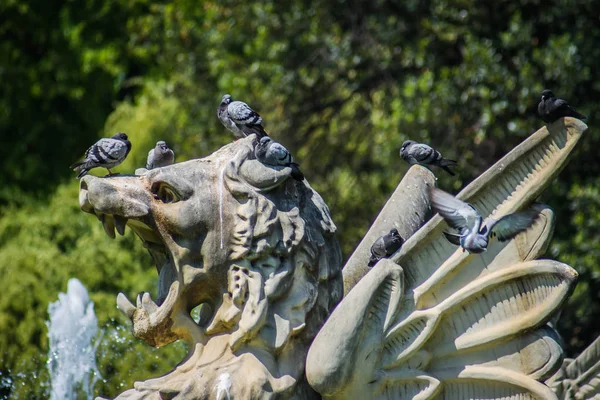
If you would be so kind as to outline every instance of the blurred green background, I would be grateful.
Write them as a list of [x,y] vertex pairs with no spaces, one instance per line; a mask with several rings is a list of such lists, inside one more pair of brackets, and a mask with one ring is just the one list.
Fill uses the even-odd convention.
[[89,289],[104,334],[98,352],[100,378],[95,393],[113,397],[139,380],[165,372],[179,360],[185,350],[182,345],[155,350],[130,336],[126,319],[116,310],[115,295],[121,290],[133,299],[138,292],[154,288],[157,277],[151,260],[131,231],[113,241],[107,237],[96,218],[79,211],[75,175],[68,168],[96,139],[121,131],[127,132],[134,146],[128,160],[114,171],[128,174],[144,164],[147,151],[162,138],[176,151],[178,161],[205,156],[234,139],[218,121],[215,110],[224,92],[247,102],[264,117],[266,129],[293,152],[308,180],[321,193],[333,213],[345,257],[349,256],[407,169],[397,153],[405,138],[432,143],[448,158],[460,160],[456,179],[438,171],[440,187],[456,192],[542,125],[534,113],[543,88],[549,88],[587,115],[590,129],[571,162],[541,198],[555,210],[559,222],[548,255],[572,266],[580,273],[580,281],[558,324],[570,357],[577,354],[599,335],[600,295],[600,185],[598,155],[600,136],[593,128],[596,112],[600,110],[600,1],[529,0],[511,1],[440,0],[436,1],[331,0],[195,1],[3,0],[0,9],[0,398],[31,399],[48,397],[46,308],[75,276]]

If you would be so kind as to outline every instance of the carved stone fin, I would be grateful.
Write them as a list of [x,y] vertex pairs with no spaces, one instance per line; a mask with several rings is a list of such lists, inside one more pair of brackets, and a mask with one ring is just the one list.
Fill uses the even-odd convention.
[[430,340],[431,344],[430,349],[438,358],[477,347],[488,345],[499,340],[505,340],[523,332],[540,326],[546,323],[567,298],[573,289],[578,274],[567,265],[551,260],[535,260],[511,266],[490,274],[472,282],[433,309],[443,315],[435,335]]
[[439,371],[450,368],[459,368],[466,365],[479,365],[487,367],[502,367],[528,376],[536,380],[544,379],[556,371],[562,362],[563,355],[558,334],[546,324],[541,328],[513,338],[494,347],[493,352],[486,348],[476,351],[455,353],[449,356],[440,358],[436,357],[430,366],[430,373],[436,377]]
[[412,314],[406,319],[391,328],[385,338],[382,359],[382,368],[387,369],[393,368],[403,363],[417,351],[419,350],[432,334],[437,326],[440,316],[437,312],[427,311],[417,311]]
[[389,260],[383,259],[360,281],[333,312],[314,340],[308,353],[306,367],[306,376],[311,386],[323,395],[332,395],[349,385],[351,379],[353,387],[367,384],[375,379],[372,375],[377,368],[384,333],[394,319],[403,290],[402,268]]
[[474,398],[479,399],[532,400],[551,400],[556,399],[555,394],[546,385],[524,375],[499,367],[467,366],[459,369],[449,369],[439,373],[437,377],[443,381],[443,391],[439,398],[449,400]]
[[435,378],[422,371],[407,369],[397,369],[384,372],[380,382],[381,387],[379,395],[374,398],[379,399],[396,399],[425,400],[434,399],[440,392],[442,388],[441,382]]

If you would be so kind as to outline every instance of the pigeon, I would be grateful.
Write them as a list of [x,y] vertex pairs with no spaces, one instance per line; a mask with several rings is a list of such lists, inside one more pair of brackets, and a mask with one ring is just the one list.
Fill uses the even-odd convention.
[[268,135],[262,125],[262,117],[245,103],[240,101],[232,101],[230,94],[225,94],[217,110],[218,117],[224,126],[233,133],[238,138],[242,138],[252,134],[256,134],[260,138]]
[[426,166],[429,165],[435,165],[447,171],[450,175],[454,176],[455,174],[449,167],[457,164],[456,161],[443,158],[440,152],[425,144],[418,143],[411,140],[406,140],[402,145],[400,152],[400,156],[411,165],[418,164]]
[[162,141],[157,141],[155,148],[151,149],[148,154],[146,166],[148,170],[161,167],[167,166],[173,164],[174,160],[174,152],[167,146],[166,142]]
[[86,175],[92,169],[98,167],[103,167],[107,169],[110,175],[112,175],[110,169],[122,163],[130,152],[131,148],[131,143],[125,133],[118,132],[110,138],[102,138],[93,145],[86,151],[84,160],[77,162],[69,167],[78,173],[77,178],[79,179]]
[[401,247],[404,242],[403,238],[399,234],[398,230],[394,228],[395,229],[391,229],[389,233],[378,238],[373,244],[370,250],[371,254],[370,259],[368,263],[368,267],[373,267],[377,262],[383,258],[386,258],[394,254]]
[[574,117],[582,120],[587,118],[585,116],[579,113],[574,109],[564,100],[555,97],[552,91],[548,90],[544,90],[541,96],[541,100],[538,106],[538,113],[544,122],[551,123],[562,117]]
[[292,170],[291,175],[295,180],[302,181],[304,180],[304,175],[300,170],[298,164],[294,162],[290,152],[285,147],[279,143],[274,141],[268,136],[264,136],[257,141],[255,145],[254,152],[256,159],[262,163],[267,165],[278,166],[289,166]]
[[497,220],[489,217],[484,225],[480,213],[471,205],[456,198],[450,194],[436,188],[430,188],[429,192],[432,208],[441,215],[450,227],[458,230],[459,234],[444,232],[447,240],[453,244],[458,245],[470,253],[478,254],[486,251],[490,237],[497,237],[499,241],[506,241],[511,239],[521,232],[530,227],[539,216],[539,212],[533,208],[525,211],[507,215]]

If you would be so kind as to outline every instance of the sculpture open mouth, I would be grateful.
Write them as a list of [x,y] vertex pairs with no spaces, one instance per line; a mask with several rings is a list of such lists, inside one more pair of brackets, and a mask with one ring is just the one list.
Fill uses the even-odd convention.
[[155,264],[158,274],[158,296],[153,301],[149,292],[141,292],[137,295],[135,306],[124,293],[119,293],[117,300],[117,307],[132,320],[133,324],[134,335],[145,340],[153,346],[159,346],[172,342],[178,338],[173,333],[165,335],[171,323],[171,316],[179,297],[179,284],[173,255],[154,223],[150,214],[145,192],[136,193],[128,182],[122,183],[112,179],[105,179],[88,176],[81,180],[79,197],[81,210],[95,215],[102,224],[107,235],[112,238],[116,238],[116,232],[124,236],[127,227],[134,231],[150,254]]

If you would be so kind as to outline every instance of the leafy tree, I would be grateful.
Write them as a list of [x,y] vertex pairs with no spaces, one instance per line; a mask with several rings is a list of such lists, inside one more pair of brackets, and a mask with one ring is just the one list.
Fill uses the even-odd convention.
[[[99,136],[125,130],[134,144],[130,158],[115,170],[125,173],[143,165],[147,151],[161,138],[176,150],[177,161],[205,156],[232,139],[214,115],[223,93],[245,101],[260,112],[271,135],[291,150],[311,183],[324,197],[336,221],[344,254],[348,257],[408,167],[397,156],[401,144],[406,138],[433,143],[446,157],[459,160],[459,177],[439,174],[439,186],[457,191],[543,124],[534,114],[542,88],[550,88],[592,119],[600,107],[599,30],[595,29],[600,3],[589,0],[572,3],[555,0],[542,3],[535,0],[480,2],[471,0],[345,1],[308,0],[245,2],[222,0],[158,2],[147,1],[99,3],[92,0],[73,3],[12,1],[0,5],[4,20],[0,22],[0,123],[3,178],[0,195],[0,290],[7,294],[0,301],[0,371],[16,379],[22,371],[32,371],[46,380],[44,361],[47,348],[45,326],[47,304],[66,288],[68,277],[78,277],[89,289],[102,325],[114,333],[127,324],[114,308],[114,297],[120,290],[130,295],[152,287],[156,278],[147,255],[132,234],[109,242],[96,219],[77,210],[77,185],[66,168]],[[559,223],[548,255],[573,266],[580,274],[580,282],[558,325],[572,357],[586,347],[600,332],[594,321],[600,311],[599,242],[596,226],[600,217],[599,171],[595,149],[600,148],[600,136],[591,128],[571,162],[541,199],[555,209]],[[104,381],[97,386],[102,395],[114,395],[123,389],[116,383],[155,375],[173,361],[155,360],[156,354],[136,342],[119,343],[118,352],[128,355],[118,360],[99,357]],[[13,398],[34,398],[48,388],[13,384]],[[132,345],[140,358],[122,350]]]

